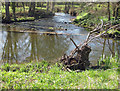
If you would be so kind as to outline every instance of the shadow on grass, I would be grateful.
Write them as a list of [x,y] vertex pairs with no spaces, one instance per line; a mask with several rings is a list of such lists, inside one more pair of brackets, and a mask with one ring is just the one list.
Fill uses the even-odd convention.
[[101,69],[106,70],[111,68],[108,66],[92,66],[88,69],[98,70],[96,69]]

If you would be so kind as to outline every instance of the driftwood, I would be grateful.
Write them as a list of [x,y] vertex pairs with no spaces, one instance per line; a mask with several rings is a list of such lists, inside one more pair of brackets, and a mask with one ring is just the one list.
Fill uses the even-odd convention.
[[78,35],[85,35],[83,34],[75,34],[71,33],[73,34],[63,33],[51,32],[43,32],[35,30],[36,31],[31,30],[30,32],[30,30],[26,30],[16,31],[12,30],[14,31],[7,31],[9,32],[22,33],[31,33],[40,34],[53,35],[73,35],[78,36],[76,35],[80,36]]
[[[89,58],[89,54],[91,51],[91,47],[88,46],[88,43],[92,41],[94,39],[98,37],[102,36],[107,33],[107,32],[109,29],[113,29],[119,27],[120,25],[120,24],[113,26],[112,27],[110,23],[109,23],[105,25],[104,25],[102,20],[100,21],[103,23],[99,24],[98,25],[94,30],[89,33],[86,39],[83,43],[81,43],[78,45],[76,45],[76,44],[72,38],[69,39],[72,41],[76,48],[72,51],[71,51],[70,55],[63,54],[65,55],[59,60],[63,63],[64,69],[65,69],[70,72],[71,72],[71,70],[79,71],[84,70],[88,68],[90,64]],[[105,27],[106,29],[104,29]],[[107,25],[107,28],[106,27]],[[104,30],[106,31],[103,31]],[[102,33],[99,33],[100,32]]]

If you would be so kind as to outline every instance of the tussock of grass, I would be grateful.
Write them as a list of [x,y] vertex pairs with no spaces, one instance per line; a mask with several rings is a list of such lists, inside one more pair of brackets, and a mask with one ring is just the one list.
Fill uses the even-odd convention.
[[[99,69],[95,70],[91,69],[77,73],[73,71],[71,72],[64,71],[60,68],[63,68],[56,63],[55,65],[49,65],[49,63],[45,62],[45,61],[37,63],[29,63],[24,65],[22,64],[19,65],[15,64],[12,65],[6,64],[3,65],[0,70],[1,75],[1,84],[2,82],[1,88],[4,89],[47,89],[45,88],[50,89],[117,89],[118,87],[118,73],[120,73],[119,69],[113,69],[117,67],[118,67],[119,60],[115,58],[118,58],[118,56],[116,56],[109,60],[113,60],[111,61],[106,61],[106,63],[110,62],[111,63],[104,65],[111,65],[110,69],[102,70],[104,69]],[[112,63],[113,65],[110,64]]]

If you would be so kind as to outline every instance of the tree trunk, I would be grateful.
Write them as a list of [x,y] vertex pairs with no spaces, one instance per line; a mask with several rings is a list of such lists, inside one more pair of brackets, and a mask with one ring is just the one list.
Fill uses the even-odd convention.
[[16,6],[19,7],[19,3],[17,2],[16,1]]
[[65,2],[65,13],[68,13],[67,2]]
[[22,2],[23,10],[24,8],[24,14],[25,12],[25,6],[24,2]]
[[4,9],[5,4],[2,2],[1,2]]
[[9,2],[10,4],[9,0],[6,0],[5,5],[5,9],[6,15],[5,19],[8,24],[10,22],[10,18],[9,9]]
[[12,7],[14,19],[16,22],[16,18],[15,9],[15,2],[12,2]]
[[55,2],[51,2],[51,10],[53,13],[54,9]]
[[46,7],[48,12],[49,8],[49,2],[47,2],[47,6]]
[[29,8],[29,16],[34,16],[35,12],[35,2],[31,2]]
[[37,2],[37,7],[41,7],[41,2]]
[[108,2],[108,20],[110,20],[110,2]]
[[119,13],[119,6],[116,10],[115,20],[116,18],[117,20]]
[[116,8],[115,19],[117,19],[119,15],[119,11],[120,7],[119,4],[120,6],[120,2],[118,2],[116,7],[118,8]]
[[113,17],[115,17],[115,15],[116,3],[112,3],[113,9]]
[[71,2],[72,7],[73,9],[74,2]]
[[65,13],[69,13],[70,6],[70,2],[65,2]]

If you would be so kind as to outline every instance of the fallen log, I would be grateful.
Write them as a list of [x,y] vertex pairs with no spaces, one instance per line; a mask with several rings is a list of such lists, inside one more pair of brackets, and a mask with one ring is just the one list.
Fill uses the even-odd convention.
[[31,33],[40,34],[53,35],[68,35],[66,36],[73,35],[77,36],[82,35],[86,35],[84,34],[75,34],[71,33],[71,34],[66,33],[62,33],[52,32],[47,32],[35,31],[27,31],[23,30],[19,31],[13,31],[15,30],[11,31],[7,31],[9,32],[22,33]]

